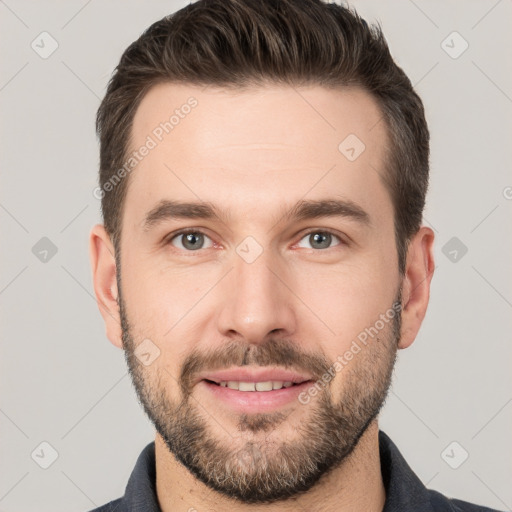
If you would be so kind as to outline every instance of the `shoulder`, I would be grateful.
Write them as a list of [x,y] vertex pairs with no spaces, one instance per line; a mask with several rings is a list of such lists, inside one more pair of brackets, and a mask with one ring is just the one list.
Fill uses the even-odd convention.
[[125,512],[125,509],[123,503],[123,499],[119,498],[92,510],[88,511],[89,512]]
[[429,495],[433,510],[436,512],[500,512],[499,510],[490,508],[480,505],[448,497],[434,490],[428,490]]

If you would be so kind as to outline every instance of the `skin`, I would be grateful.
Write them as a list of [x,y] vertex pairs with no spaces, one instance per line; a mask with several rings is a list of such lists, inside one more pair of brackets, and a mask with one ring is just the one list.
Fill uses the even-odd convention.
[[[237,92],[179,84],[161,84],[152,88],[138,107],[133,124],[132,149],[141,146],[155,127],[192,95],[199,103],[132,171],[122,221],[122,288],[116,277],[118,262],[110,239],[101,223],[91,228],[90,253],[95,291],[109,341],[132,354],[135,345],[148,338],[160,349],[160,356],[148,367],[131,362],[132,377],[141,379],[137,387],[155,398],[157,389],[163,393],[167,404],[175,406],[184,399],[180,376],[189,354],[224,353],[229,341],[253,349],[255,355],[264,353],[275,338],[289,342],[305,363],[315,358],[331,362],[348,350],[353,340],[390,308],[402,289],[401,335],[393,336],[391,322],[331,380],[327,388],[305,405],[295,402],[284,407],[268,431],[260,430],[249,414],[242,432],[239,415],[218,403],[197,386],[190,386],[190,406],[204,421],[210,437],[222,448],[239,452],[252,441],[269,461],[283,442],[300,443],[304,425],[312,425],[326,397],[342,408],[348,395],[359,398],[372,386],[384,396],[388,383],[384,382],[393,364],[395,351],[412,345],[426,312],[434,266],[432,229],[422,226],[410,242],[405,275],[399,276],[391,199],[381,179],[388,138],[376,101],[362,89],[329,90],[319,86],[295,88],[272,85]],[[175,458],[158,431],[155,440],[158,500],[163,511],[235,511],[381,511],[386,497],[380,470],[377,418],[373,418],[347,456],[304,493],[270,503],[249,504],[233,500],[202,482]],[[211,219],[167,220],[146,233],[141,226],[145,215],[163,198],[210,202],[229,211],[226,223]],[[372,225],[364,226],[350,218],[328,217],[297,222],[284,220],[283,214],[300,199],[348,198],[368,212]],[[182,228],[198,228],[206,234],[205,248],[187,252],[184,237],[175,237],[172,245],[169,236]],[[356,134],[367,148],[353,163],[337,149],[348,134]],[[248,264],[235,250],[248,235],[254,238],[262,249],[260,257]],[[328,249],[314,248],[307,230],[338,232]]]

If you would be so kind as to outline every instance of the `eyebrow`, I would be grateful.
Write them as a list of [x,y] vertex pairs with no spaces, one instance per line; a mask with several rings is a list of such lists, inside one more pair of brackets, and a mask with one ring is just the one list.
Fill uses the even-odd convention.
[[[294,220],[298,221],[326,217],[340,217],[354,220],[363,226],[370,227],[372,223],[369,215],[363,208],[352,201],[343,199],[326,199],[322,200],[301,200],[294,205],[292,209],[285,213],[277,222]],[[161,201],[146,214],[142,224],[143,230],[147,231],[166,220],[183,219],[216,219],[225,224],[229,217],[227,212],[207,202],[186,202],[165,199]]]

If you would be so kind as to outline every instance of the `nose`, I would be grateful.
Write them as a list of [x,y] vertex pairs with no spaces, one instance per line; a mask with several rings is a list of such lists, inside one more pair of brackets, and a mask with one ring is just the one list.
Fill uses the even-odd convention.
[[247,261],[237,253],[233,256],[233,263],[234,267],[225,281],[220,291],[223,295],[220,299],[221,308],[218,317],[218,328],[221,335],[226,338],[245,339],[248,343],[257,344],[265,342],[270,335],[289,336],[293,335],[296,329],[296,313],[294,309],[294,296],[289,282],[291,278],[286,271],[286,265],[276,257],[272,257],[269,250],[264,250],[254,262]]

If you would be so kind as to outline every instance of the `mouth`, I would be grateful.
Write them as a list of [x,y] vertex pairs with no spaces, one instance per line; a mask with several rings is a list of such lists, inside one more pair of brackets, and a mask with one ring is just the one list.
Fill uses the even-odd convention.
[[259,413],[270,412],[295,405],[300,405],[299,395],[313,385],[315,381],[307,376],[285,371],[267,370],[260,370],[258,375],[254,372],[239,369],[231,371],[226,371],[204,377],[197,383],[198,392],[206,396],[205,404],[214,402],[233,411],[240,413]]
[[313,375],[276,367],[236,367],[228,369],[201,373],[197,376],[196,383],[204,380],[220,386],[241,391],[271,391],[294,386],[313,379]]
[[222,387],[227,387],[227,388],[243,392],[267,392],[300,385],[304,382],[309,382],[309,380],[301,382],[283,381],[262,381],[256,382],[234,381],[216,381],[207,379],[203,379],[208,383]]

